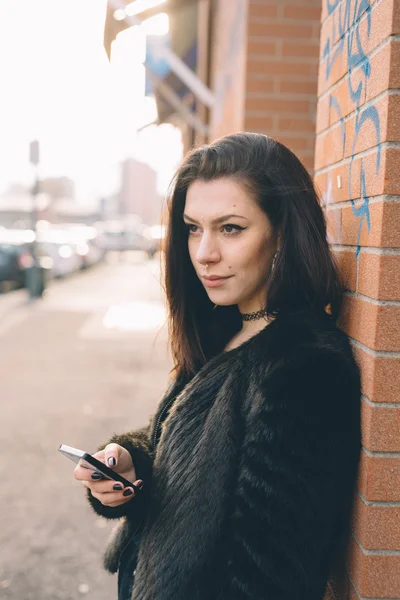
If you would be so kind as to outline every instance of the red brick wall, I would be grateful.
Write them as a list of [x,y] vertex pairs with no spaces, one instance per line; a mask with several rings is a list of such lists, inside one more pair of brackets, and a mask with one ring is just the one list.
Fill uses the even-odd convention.
[[[240,130],[262,132],[275,137],[290,147],[303,161],[307,168],[312,169],[314,164],[315,128],[317,93],[321,0],[303,0],[302,4],[295,0],[220,0],[214,3],[216,9],[209,46],[212,68],[212,85],[216,98],[216,107],[211,111],[210,140]],[[204,47],[200,38],[199,49],[204,60]]]
[[289,147],[300,157],[307,168],[312,170],[314,161],[315,126],[321,4],[321,0],[248,0],[248,23],[246,85],[244,129],[250,131],[258,131],[274,137]]
[[346,301],[341,326],[352,338],[356,356],[362,370],[362,411],[363,451],[354,512],[353,533],[349,544],[348,578],[352,598],[400,598],[400,263],[400,94],[400,13],[399,0],[323,0],[318,91],[315,161],[316,181],[321,191],[328,222],[329,237],[342,268],[346,284]]
[[247,24],[247,0],[220,0],[214,4],[215,10],[213,17],[212,30],[210,44],[212,79],[212,88],[215,94],[216,105],[211,112],[210,127],[210,138],[214,139],[227,134],[243,130],[244,122],[244,104],[246,73],[246,64],[245,60],[246,52]]

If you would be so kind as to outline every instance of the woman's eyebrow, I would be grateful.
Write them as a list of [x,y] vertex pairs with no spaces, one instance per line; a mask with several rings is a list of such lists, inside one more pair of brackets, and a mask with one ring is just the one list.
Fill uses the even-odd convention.
[[[231,218],[238,218],[247,220],[246,217],[240,215],[234,214],[228,214],[230,215],[225,215],[217,218],[211,221],[212,224],[218,224],[222,222]],[[196,224],[199,224],[199,222],[185,214],[183,216],[185,220],[189,221]]]

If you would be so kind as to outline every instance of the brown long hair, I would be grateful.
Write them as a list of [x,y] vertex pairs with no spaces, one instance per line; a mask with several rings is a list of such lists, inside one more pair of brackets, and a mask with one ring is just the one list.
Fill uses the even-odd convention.
[[222,350],[231,337],[241,328],[241,319],[237,306],[214,306],[197,276],[190,259],[188,248],[188,234],[183,219],[187,189],[197,179],[208,181],[223,178],[230,178],[244,186],[268,217],[275,231],[280,232],[281,242],[273,272],[265,275],[268,288],[267,312],[269,316],[305,307],[326,315],[327,306],[332,319],[337,320],[341,310],[343,287],[336,262],[330,250],[326,235],[326,222],[311,177],[299,160],[288,148],[272,138],[256,133],[237,133],[194,149],[185,158],[172,181],[168,201],[168,222],[165,250],[165,286],[169,317],[169,331],[176,374],[192,375],[211,357]]

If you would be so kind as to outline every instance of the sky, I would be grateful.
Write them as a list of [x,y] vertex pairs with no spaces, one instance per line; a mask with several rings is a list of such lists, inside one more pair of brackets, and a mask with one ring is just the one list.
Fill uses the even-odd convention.
[[158,172],[158,190],[163,193],[181,157],[182,146],[179,132],[172,125],[152,126],[137,134],[137,127],[155,118],[154,100],[144,97],[144,66],[139,62],[144,47],[137,32],[121,35],[114,47],[111,65],[103,48],[103,34],[106,0],[0,0],[0,195],[12,183],[30,184],[35,173],[29,162],[29,141],[39,138],[41,159],[39,171],[41,177],[67,175],[76,181],[78,199],[82,202],[91,202],[93,198],[112,193],[118,185],[119,161],[130,155],[149,164]]

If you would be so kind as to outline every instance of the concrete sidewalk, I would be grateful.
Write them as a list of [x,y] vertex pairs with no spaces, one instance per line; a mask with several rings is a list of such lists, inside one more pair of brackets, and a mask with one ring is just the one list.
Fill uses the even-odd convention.
[[[5,600],[73,600],[84,597],[97,600],[111,600],[116,597],[116,579],[102,570],[102,551],[113,524],[96,517],[85,500],[82,486],[72,478],[73,464],[57,452],[59,444],[64,443],[92,452],[115,432],[121,432],[144,425],[155,408],[166,386],[170,362],[166,353],[166,328],[156,337],[162,307],[155,263],[146,262],[137,264],[105,265],[52,287],[44,300],[28,305],[25,293],[15,292],[0,299],[0,376],[1,380],[0,469],[2,480],[0,491],[0,597]],[[155,316],[149,327],[137,330],[136,312],[144,307]],[[121,323],[106,316],[123,314]]]

